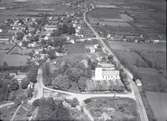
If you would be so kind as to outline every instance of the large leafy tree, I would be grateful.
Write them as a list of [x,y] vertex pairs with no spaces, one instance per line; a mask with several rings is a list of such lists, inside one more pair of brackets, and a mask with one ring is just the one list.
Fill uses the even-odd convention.
[[59,121],[70,120],[72,119],[70,113],[68,109],[64,107],[64,104],[63,106],[62,101],[54,101],[53,98],[43,98],[41,99],[36,102],[37,104],[38,107],[39,105],[39,110],[36,120],[50,120]]
[[85,91],[87,78],[85,77],[80,77],[80,79],[78,81],[78,86],[80,90],[81,91]]
[[27,89],[28,85],[29,85],[30,81],[29,81],[25,79],[24,78],[21,82],[21,85],[22,89]]
[[68,89],[70,86],[70,80],[69,80],[67,75],[59,75],[52,81],[52,85],[55,87],[63,89]]
[[17,80],[15,79],[11,80],[11,81],[9,85],[9,89],[12,91],[15,91],[19,89],[19,85]]
[[37,81],[37,76],[38,70],[38,66],[33,65],[30,69],[27,75],[27,80],[33,83],[36,83]]
[[16,35],[16,39],[20,41],[23,39],[24,35],[24,33],[22,32],[17,32]]

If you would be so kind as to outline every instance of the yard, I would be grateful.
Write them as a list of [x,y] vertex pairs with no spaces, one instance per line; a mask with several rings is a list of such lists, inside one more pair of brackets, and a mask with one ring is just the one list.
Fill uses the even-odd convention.
[[136,108],[136,104],[134,100],[126,98],[114,98],[116,99],[110,98],[92,98],[94,99],[89,99],[85,101],[86,105],[86,106],[96,121],[104,121],[106,117],[108,120],[121,121],[139,121],[138,116],[138,114]]

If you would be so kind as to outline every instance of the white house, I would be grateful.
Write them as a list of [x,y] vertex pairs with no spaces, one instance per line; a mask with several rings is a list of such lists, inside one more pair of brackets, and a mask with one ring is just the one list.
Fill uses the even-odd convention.
[[95,70],[95,80],[114,80],[112,81],[120,80],[119,71],[112,68],[107,68],[97,67]]

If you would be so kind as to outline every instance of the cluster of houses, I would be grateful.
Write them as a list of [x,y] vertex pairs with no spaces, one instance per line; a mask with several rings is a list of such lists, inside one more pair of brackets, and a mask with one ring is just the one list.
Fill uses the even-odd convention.
[[95,90],[99,91],[103,90],[104,91],[124,91],[125,88],[124,85],[121,80],[120,75],[120,71],[117,69],[116,68],[114,64],[110,63],[105,60],[105,61],[101,58],[98,62],[98,63],[94,71],[93,72],[91,80],[89,80],[89,84],[87,86],[87,90],[90,91],[97,91]]
[[127,42],[142,43],[151,43],[155,44],[159,43],[163,43],[166,41],[162,39],[157,39],[159,38],[155,39],[145,39],[144,35],[143,34],[137,35],[125,35],[127,36],[123,35],[120,35],[116,34],[118,35],[108,34],[106,36],[108,40],[113,41],[122,41]]

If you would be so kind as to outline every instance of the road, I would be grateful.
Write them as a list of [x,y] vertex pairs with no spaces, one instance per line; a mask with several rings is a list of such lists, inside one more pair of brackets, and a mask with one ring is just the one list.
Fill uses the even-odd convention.
[[3,108],[9,106],[14,105],[14,102],[7,102],[9,103],[2,104],[1,103],[0,108]]
[[22,104],[20,104],[17,108],[12,117],[10,120],[10,121],[14,121],[15,118],[18,112],[22,106]]
[[[120,93],[99,94],[85,93],[76,93],[65,91],[54,89],[49,88],[44,85],[43,82],[43,74],[42,67],[40,67],[38,71],[37,82],[35,85],[35,90],[37,93],[31,100],[32,103],[34,101],[32,100],[38,99],[42,97],[44,97],[45,93],[44,93],[45,91],[43,90],[47,90],[50,94],[56,93],[56,94],[60,93],[65,95],[68,98],[74,98],[78,99],[79,103],[80,103],[84,110],[83,110],[85,114],[89,117],[91,121],[95,121],[94,120],[89,111],[87,110],[85,105],[84,104],[84,100],[92,98],[112,97],[126,98],[130,98],[136,100],[139,113],[141,120],[142,121],[148,121],[147,115],[145,109],[139,92],[138,89],[134,83],[131,83],[134,81],[130,81],[129,80],[132,91],[131,93],[122,94]],[[86,13],[88,12],[85,12],[84,15],[84,20],[88,27],[89,27],[96,37],[96,38],[102,45],[104,50],[109,54],[113,55],[114,59],[119,63],[120,63],[119,61],[114,54],[102,39],[104,39],[100,37],[100,36],[91,25],[87,20],[86,17]],[[121,65],[130,76],[132,78],[133,75],[128,72],[127,69],[124,68],[123,65]]]
[[98,94],[86,93],[76,93],[65,91],[53,89],[46,87],[43,83],[43,74],[42,67],[40,67],[38,71],[37,82],[35,85],[35,91],[37,91],[37,94],[30,100],[31,104],[34,100],[39,99],[43,97],[44,97],[45,93],[45,91],[49,92],[52,96],[53,94],[53,93],[65,95],[67,99],[68,97],[69,99],[73,98],[76,98],[79,102],[80,103],[82,108],[83,108],[84,113],[88,116],[91,121],[94,121],[89,111],[87,110],[85,104],[84,106],[84,101],[91,98],[95,98],[110,97],[127,98],[135,99],[134,94],[132,93],[120,94],[122,93],[109,93],[105,94],[105,93],[100,94],[96,93]]
[[[133,82],[131,78],[130,85],[133,93],[134,93],[136,100],[137,106],[141,121],[148,121],[148,119],[146,111],[141,97],[138,89],[134,82]],[[120,62],[115,55],[108,46],[109,45],[105,45],[107,44],[102,40],[100,36],[95,30],[89,22],[87,21],[86,16],[86,15],[88,11],[84,13],[84,20],[87,25],[94,34],[103,47],[105,51],[106,50],[109,54],[113,55],[113,56],[116,61],[116,62],[120,63],[122,68],[127,71],[130,76],[132,76],[132,74],[129,74],[130,73]]]
[[54,92],[58,94],[59,93],[63,94],[67,96],[71,97],[71,96],[78,99],[78,100],[83,101],[87,99],[101,97],[113,97],[128,98],[135,99],[134,94],[132,93],[107,93],[108,94],[104,93],[95,93],[97,94],[91,93],[77,93],[65,91],[54,89],[46,87],[43,83],[43,79],[42,76],[43,78],[42,74],[43,76],[42,72],[43,74],[42,68],[39,68],[38,72],[37,83],[35,86],[35,88],[39,91],[37,91],[38,93],[36,97],[34,98],[38,99],[42,97],[43,97],[44,94],[44,90],[46,90],[51,93],[55,93]]

